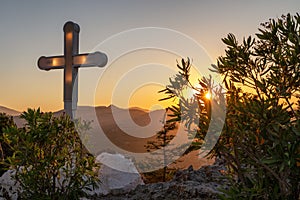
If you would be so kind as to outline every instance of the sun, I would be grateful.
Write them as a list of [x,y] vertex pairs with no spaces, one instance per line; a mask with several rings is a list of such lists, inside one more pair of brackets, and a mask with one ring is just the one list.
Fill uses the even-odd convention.
[[209,100],[211,99],[211,94],[212,93],[208,92],[205,94],[205,98]]
[[[197,97],[199,97],[200,93],[201,93],[200,90],[201,86],[200,85],[192,88],[191,87],[187,87],[183,89],[182,88],[182,93],[184,97],[189,99]],[[202,98],[204,98],[208,100],[211,100],[212,96],[212,93],[210,91],[206,91],[204,94],[202,93],[203,94]]]

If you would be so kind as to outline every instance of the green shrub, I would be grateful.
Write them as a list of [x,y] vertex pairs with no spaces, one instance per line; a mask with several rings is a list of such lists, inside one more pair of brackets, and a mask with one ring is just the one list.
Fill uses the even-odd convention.
[[[12,155],[13,153],[12,149],[4,142],[3,137],[3,130],[10,127],[14,127],[16,126],[13,120],[13,117],[9,116],[4,113],[0,113],[0,160],[3,161],[4,161],[5,158]],[[8,166],[3,165],[5,164],[0,164],[0,175],[1,177],[6,170],[7,170]]]
[[66,114],[59,117],[55,117],[50,113],[42,113],[39,108],[36,110],[28,109],[28,111],[23,113],[20,117],[26,120],[26,124],[24,128],[11,127],[5,128],[3,136],[5,141],[14,152],[12,156],[7,157],[6,161],[12,169],[16,169],[16,175],[13,177],[20,183],[21,189],[19,194],[22,199],[79,199],[79,197],[86,196],[86,189],[96,186],[98,181],[97,172],[98,167],[94,161],[94,157],[86,153],[79,137],[74,127],[74,124]]
[[257,40],[249,37],[239,45],[233,34],[229,34],[223,41],[227,46],[226,55],[219,58],[217,70],[224,75],[227,89],[227,118],[222,136],[215,152],[225,157],[237,176],[239,182],[234,186],[235,195],[229,195],[230,199],[250,198],[255,199],[297,199],[299,195],[300,183],[300,170],[299,166],[300,156],[300,117],[299,113],[300,75],[300,15],[293,16],[289,14],[278,19],[262,24],[262,29],[256,34]]
[[[156,137],[155,140],[149,141],[147,141],[147,145],[144,146],[147,150],[147,152],[149,152],[159,157],[159,156],[163,156],[163,162],[158,164],[163,168],[159,170],[154,171],[156,172],[145,173],[144,176],[149,176],[151,180],[149,181],[154,181],[155,179],[159,179],[159,177],[162,177],[160,181],[164,182],[170,180],[170,176],[168,176],[170,173],[166,171],[175,171],[173,170],[168,168],[168,165],[170,161],[176,153],[176,149],[168,150],[166,150],[167,145],[171,145],[169,143],[174,137],[175,136],[169,133],[170,130],[174,130],[176,128],[176,124],[175,122],[171,123],[166,123],[166,120],[165,120],[168,109],[166,109],[166,113],[164,114],[164,118],[163,123],[164,125],[162,129],[156,133]],[[158,153],[154,151],[160,149],[164,150],[161,152],[163,153]]]
[[[224,127],[218,142],[209,154],[211,156],[218,156],[225,159],[229,167],[230,176],[233,182],[232,188],[226,191],[222,199],[298,199],[300,188],[300,57],[300,17],[297,13],[294,17],[289,14],[278,19],[262,24],[256,39],[249,37],[239,44],[234,35],[230,34],[222,40],[227,46],[226,55],[219,57],[217,66],[210,70],[221,74],[227,90],[226,95],[226,118]],[[203,92],[210,88],[214,88],[211,83],[210,79],[202,78],[199,83],[203,87],[198,90],[199,95],[194,95],[200,104],[197,112],[190,111],[195,108],[193,102],[185,100],[178,91],[187,86],[196,89],[189,81],[190,62],[182,60],[182,64],[178,66],[179,70],[178,78],[170,79],[172,85],[166,86],[165,93],[169,96],[165,99],[176,98],[183,99],[181,108],[188,110],[189,116],[182,112],[174,112],[174,121],[180,121],[184,116],[188,122],[199,117],[199,128],[196,139],[201,141],[193,144],[202,144],[201,140],[205,137],[208,123],[212,122],[209,105],[214,105],[215,98],[221,98],[221,93],[214,92],[214,96],[210,104],[206,104],[203,98]]]

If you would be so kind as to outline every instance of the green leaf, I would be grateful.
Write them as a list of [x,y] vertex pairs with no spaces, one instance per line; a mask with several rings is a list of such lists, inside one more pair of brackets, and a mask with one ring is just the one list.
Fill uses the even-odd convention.
[[292,129],[293,132],[298,136],[300,136],[300,127],[297,128],[293,126]]
[[283,163],[280,165],[279,172],[282,172],[284,170],[285,166],[285,164]]
[[225,44],[229,46],[234,47],[238,44],[237,43],[235,36],[231,33],[230,32],[227,36],[227,38],[223,38],[222,40]]

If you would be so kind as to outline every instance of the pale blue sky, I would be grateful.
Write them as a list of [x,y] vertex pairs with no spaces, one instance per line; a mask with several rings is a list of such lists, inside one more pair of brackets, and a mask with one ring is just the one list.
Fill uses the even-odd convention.
[[[23,111],[28,107],[40,107],[44,110],[57,110],[63,108],[62,95],[62,70],[45,72],[39,70],[36,63],[38,58],[43,55],[49,56],[54,55],[61,55],[63,51],[63,33],[62,28],[65,22],[70,20],[79,24],[81,28],[80,37],[80,52],[90,52],[99,44],[111,36],[130,29],[146,27],[156,27],[172,29],[187,35],[199,43],[206,51],[214,64],[217,57],[224,53],[224,46],[220,40],[229,33],[233,33],[241,40],[244,36],[253,35],[261,23],[271,18],[275,18],[287,13],[295,14],[300,8],[300,0],[294,0],[239,1],[227,0],[219,1],[213,0],[199,1],[166,0],[162,1],[130,0],[114,0],[106,1],[102,0],[76,1],[72,0],[60,1],[37,1],[0,1],[0,95],[0,105]],[[89,100],[85,100],[83,94],[79,98],[79,104],[89,104]],[[105,104],[110,104],[110,99],[99,101]],[[144,106],[137,101],[136,106]],[[149,98],[155,98],[150,95]]]

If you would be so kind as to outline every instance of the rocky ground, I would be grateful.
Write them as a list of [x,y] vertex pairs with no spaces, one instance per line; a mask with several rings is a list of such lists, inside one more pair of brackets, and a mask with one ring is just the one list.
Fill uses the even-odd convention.
[[[201,167],[200,169],[194,170],[192,166],[186,169],[177,171],[171,181],[138,185],[144,182],[134,184],[133,187],[138,186],[133,190],[129,190],[127,186],[117,190],[118,181],[121,181],[123,186],[129,181],[131,186],[135,181],[130,183],[129,177],[134,178],[125,173],[112,173],[115,171],[110,171],[101,174],[109,174],[105,179],[110,178],[106,186],[114,186],[105,192],[102,187],[102,192],[93,192],[89,198],[82,198],[82,200],[141,200],[139,199],[148,200],[162,200],[160,199],[169,200],[196,200],[203,199],[208,200],[215,199],[219,199],[218,195],[221,194],[220,188],[227,189],[230,185],[229,181],[225,178],[226,170],[224,163],[220,160],[216,159],[214,164]],[[0,199],[7,199],[4,197],[8,196],[12,199],[17,199],[17,193],[13,191],[18,188],[11,179],[9,173],[5,173],[1,178],[5,180],[8,187],[9,194],[4,192],[4,193],[0,191]],[[117,182],[110,182],[113,180],[117,181]],[[4,175],[8,176],[10,177],[5,177]],[[138,179],[141,179],[140,175]],[[105,182],[101,183],[105,185]]]
[[192,166],[187,169],[178,171],[172,180],[168,182],[164,182],[148,184],[144,185],[138,185],[135,190],[126,193],[121,189],[116,189],[111,191],[111,193],[105,196],[94,198],[96,200],[124,200],[137,200],[141,199],[146,200],[156,200],[167,199],[165,200],[182,199],[196,200],[203,199],[219,199],[218,195],[222,193],[218,190],[221,188],[225,189],[229,187],[229,182],[225,179],[224,174],[226,168],[220,160],[216,160],[216,162],[212,165],[204,166],[198,170],[194,170]]

